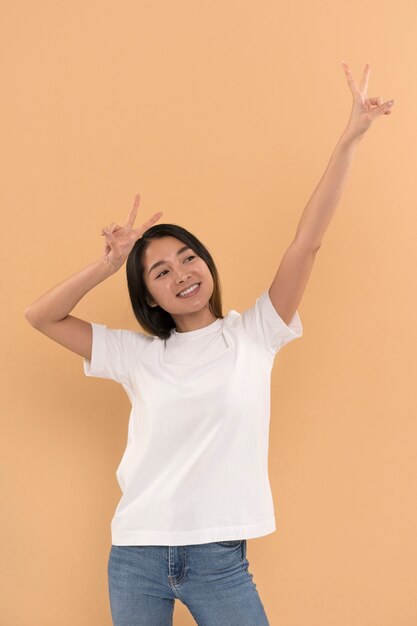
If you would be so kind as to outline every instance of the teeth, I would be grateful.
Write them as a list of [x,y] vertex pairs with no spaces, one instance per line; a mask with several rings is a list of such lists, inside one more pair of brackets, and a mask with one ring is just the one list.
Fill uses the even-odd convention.
[[180,296],[185,295],[195,290],[198,286],[198,284],[196,284],[184,291],[179,293],[178,295]]

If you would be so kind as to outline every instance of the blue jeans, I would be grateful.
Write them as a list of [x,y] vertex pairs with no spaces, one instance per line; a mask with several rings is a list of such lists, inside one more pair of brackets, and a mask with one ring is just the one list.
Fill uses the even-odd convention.
[[108,562],[108,581],[113,626],[171,626],[173,622],[174,603],[177,598],[185,604],[199,626],[270,626],[251,574],[248,570],[249,562],[246,556],[246,540],[223,541],[182,546],[136,545],[122,546],[112,545]]

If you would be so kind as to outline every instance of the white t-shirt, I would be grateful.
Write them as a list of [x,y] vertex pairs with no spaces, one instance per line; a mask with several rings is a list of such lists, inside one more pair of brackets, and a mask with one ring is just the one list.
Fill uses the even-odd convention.
[[93,341],[91,361],[83,358],[85,375],[112,379],[122,384],[132,404],[128,428],[127,446],[116,473],[122,496],[111,523],[112,543],[116,545],[187,545],[257,537],[269,534],[276,530],[274,509],[268,474],[268,455],[270,408],[270,378],[275,355],[287,343],[302,336],[303,330],[297,310],[288,327],[278,314],[265,290],[253,305],[241,314],[233,310],[202,329],[180,333],[173,329],[168,340],[136,331],[110,329],[101,324],[92,323]]

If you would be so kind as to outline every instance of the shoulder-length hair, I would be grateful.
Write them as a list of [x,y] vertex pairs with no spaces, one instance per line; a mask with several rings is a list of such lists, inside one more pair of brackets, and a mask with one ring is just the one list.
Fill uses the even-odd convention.
[[143,329],[153,335],[163,339],[170,338],[171,330],[176,327],[174,320],[170,314],[159,306],[151,307],[147,302],[153,299],[146,286],[143,275],[145,270],[144,261],[144,254],[152,239],[168,236],[174,237],[186,244],[199,256],[205,261],[212,275],[214,287],[209,303],[210,312],[217,318],[223,318],[222,309],[220,278],[213,259],[209,251],[196,236],[181,226],[174,224],[156,224],[145,231],[142,237],[137,240],[127,258],[126,265],[126,273],[128,289],[133,312],[137,320]]

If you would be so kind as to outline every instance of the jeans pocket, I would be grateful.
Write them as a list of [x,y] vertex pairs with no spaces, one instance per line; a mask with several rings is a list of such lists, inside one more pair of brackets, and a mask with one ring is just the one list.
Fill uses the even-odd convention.
[[213,542],[213,545],[218,546],[224,549],[225,555],[236,556],[239,552],[239,560],[244,563],[248,565],[247,556],[247,539],[240,539],[238,540],[229,540],[223,541]]

